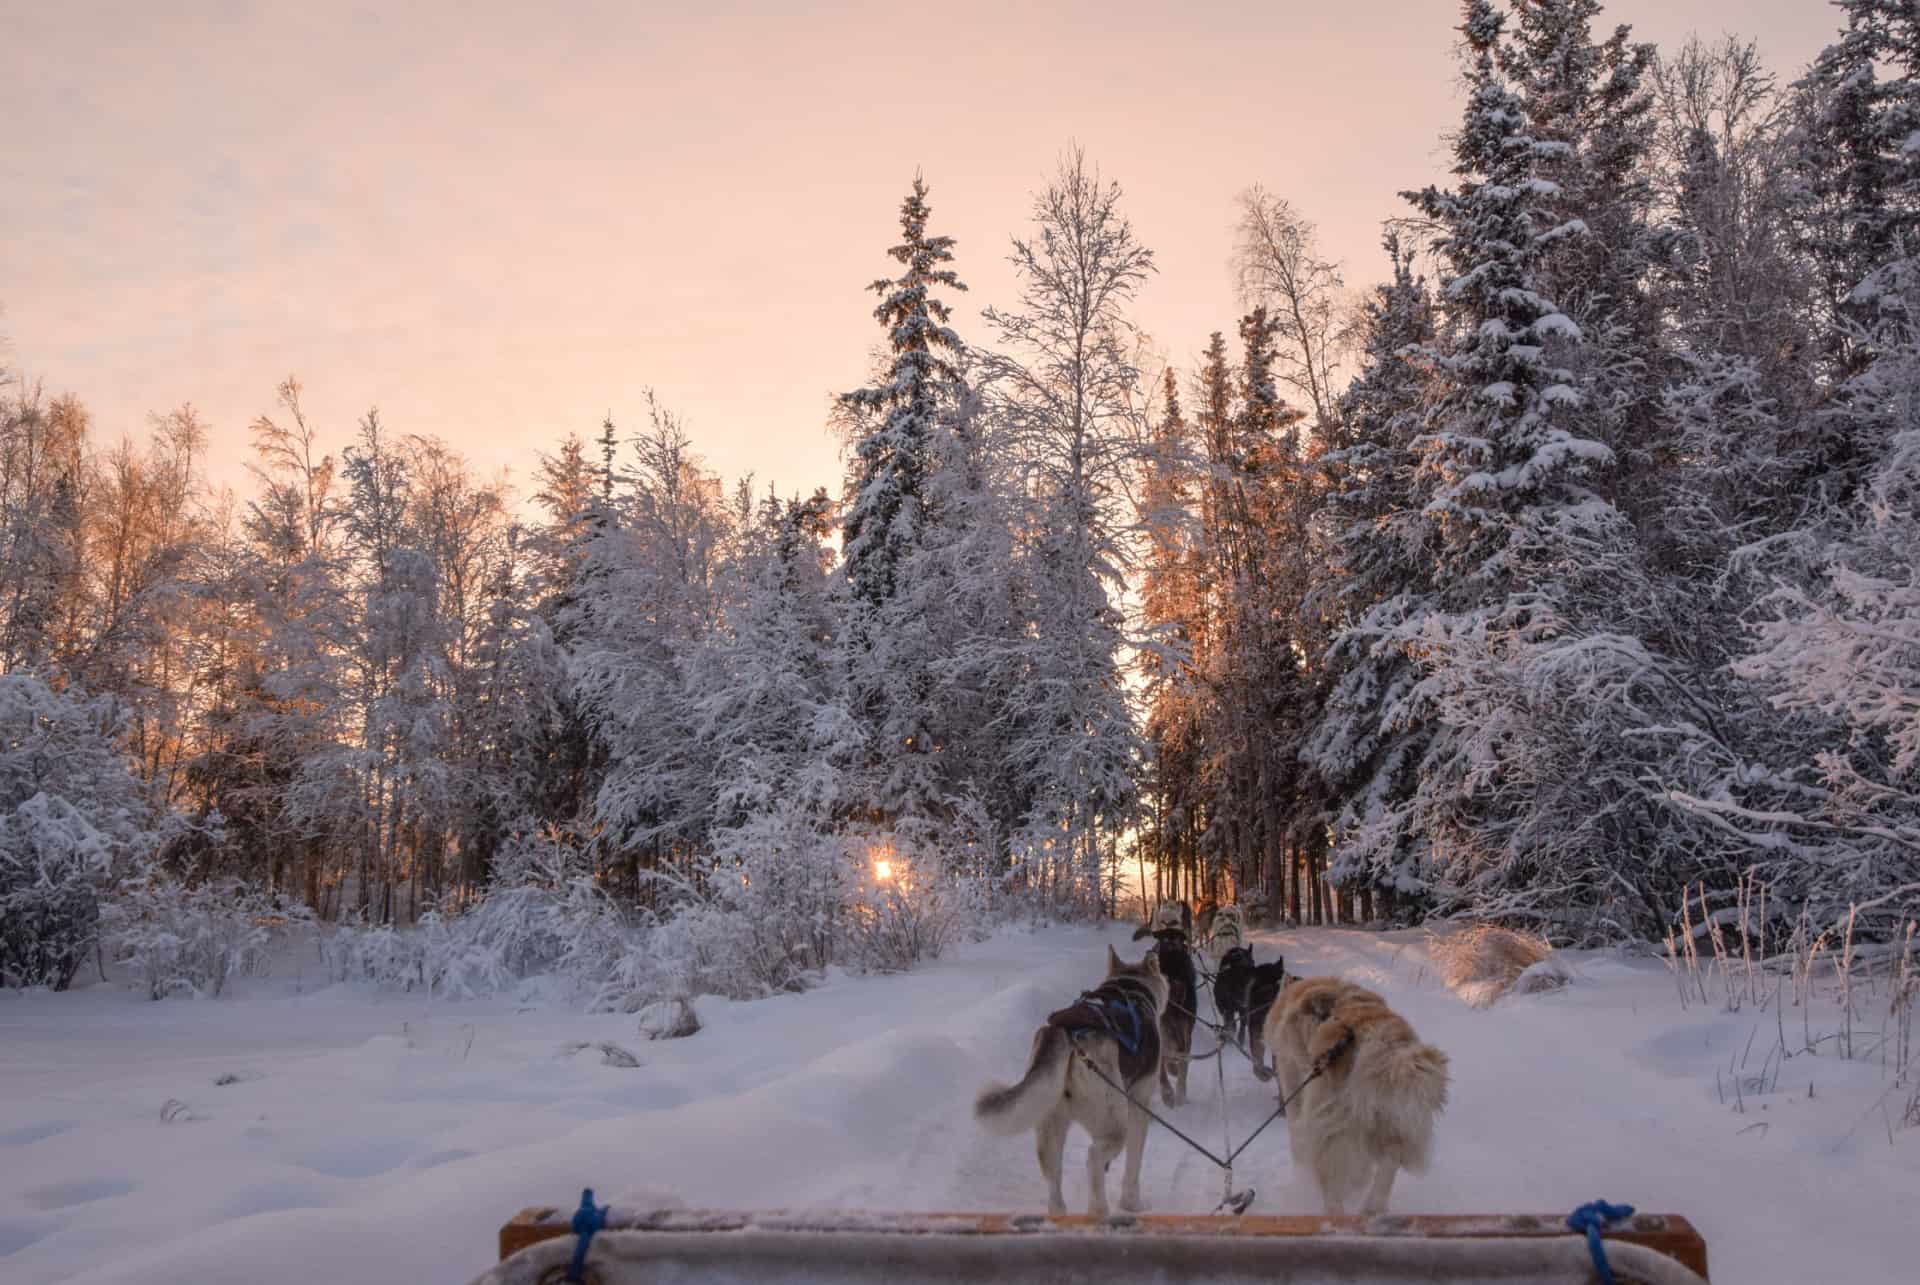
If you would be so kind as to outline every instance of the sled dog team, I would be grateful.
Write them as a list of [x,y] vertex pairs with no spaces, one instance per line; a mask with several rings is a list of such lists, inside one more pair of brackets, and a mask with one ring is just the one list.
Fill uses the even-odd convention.
[[1311,1174],[1328,1214],[1342,1214],[1357,1195],[1361,1213],[1385,1212],[1398,1170],[1426,1171],[1435,1119],[1448,1097],[1448,1058],[1428,1044],[1374,992],[1334,977],[1295,978],[1285,973],[1282,959],[1256,964],[1240,907],[1227,904],[1197,917],[1185,902],[1163,902],[1134,938],[1154,937],[1154,945],[1139,963],[1126,963],[1109,947],[1105,981],[1047,1019],[1035,1034],[1027,1070],[1018,1084],[987,1087],[974,1102],[975,1119],[990,1133],[1009,1135],[1032,1131],[1052,1215],[1067,1212],[1060,1179],[1068,1125],[1078,1123],[1092,1139],[1086,1163],[1092,1216],[1108,1215],[1106,1174],[1114,1158],[1125,1151],[1118,1205],[1125,1211],[1141,1210],[1140,1170],[1155,1080],[1169,1107],[1185,1103],[1187,1070],[1198,1009],[1197,974],[1188,943],[1199,940],[1212,964],[1214,1000],[1225,1035],[1249,1048],[1258,1078],[1276,1081],[1281,1100],[1297,1093],[1285,1113],[1293,1164]]

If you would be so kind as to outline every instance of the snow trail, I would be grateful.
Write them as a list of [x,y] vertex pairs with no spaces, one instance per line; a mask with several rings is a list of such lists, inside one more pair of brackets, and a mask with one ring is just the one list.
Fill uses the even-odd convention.
[[[299,995],[283,980],[216,1002],[150,1004],[115,988],[0,997],[0,1280],[47,1281],[465,1280],[488,1264],[497,1226],[521,1206],[572,1201],[587,1184],[615,1204],[911,1210],[1040,1210],[1045,1200],[1029,1137],[990,1139],[972,1125],[969,1103],[984,1081],[1018,1076],[1038,1022],[1101,975],[1106,943],[1133,957],[1129,926],[1006,933],[910,975],[834,978],[815,991],[750,1003],[701,1002],[706,1029],[690,1040],[644,1043],[628,1017],[488,1003],[436,1004],[333,987]],[[1255,935],[1260,959],[1283,951],[1293,972],[1336,972],[1381,990],[1452,1061],[1453,1093],[1427,1178],[1401,1178],[1393,1207],[1400,1212],[1562,1212],[1597,1196],[1690,1217],[1707,1235],[1716,1276],[1726,1280],[1899,1279],[1907,1269],[1907,1220],[1920,1179],[1920,1131],[1888,1132],[1874,1104],[1888,1088],[1876,1064],[1800,1055],[1764,1087],[1751,1083],[1776,1039],[1772,1014],[1681,1010],[1663,967],[1606,953],[1574,955],[1575,984],[1475,1011],[1439,984],[1418,934],[1313,930]],[[1219,1200],[1219,1172],[1159,1128],[1149,1136],[1142,1190],[1155,1210],[1205,1213]],[[1240,1158],[1236,1184],[1257,1189],[1257,1212],[1317,1212],[1309,1187],[1292,1173],[1281,1122]],[[1228,1050],[1227,1095],[1237,1140],[1270,1111],[1274,1093]],[[1190,1080],[1191,1102],[1167,1115],[1212,1147],[1220,1134],[1216,1073],[1203,1062]],[[616,1042],[641,1057],[637,1070],[604,1065],[597,1050],[561,1054],[577,1042]],[[1084,1203],[1084,1138],[1074,1133],[1066,1160],[1070,1206]],[[168,1100],[184,1103],[186,1119],[161,1121]],[[1739,1114],[1730,1082],[1746,1075]]]

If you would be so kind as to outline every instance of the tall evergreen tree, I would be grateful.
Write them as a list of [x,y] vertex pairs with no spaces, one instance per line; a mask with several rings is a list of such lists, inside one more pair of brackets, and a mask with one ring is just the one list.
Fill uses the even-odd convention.
[[1392,894],[1420,894],[1426,889],[1427,840],[1410,809],[1431,737],[1431,712],[1418,696],[1419,670],[1403,634],[1409,610],[1432,593],[1433,524],[1424,511],[1415,476],[1432,375],[1427,357],[1436,338],[1431,295],[1395,234],[1384,241],[1393,269],[1392,283],[1377,288],[1366,306],[1362,371],[1342,399],[1341,417],[1349,443],[1323,460],[1329,483],[1313,608],[1332,638],[1325,663],[1332,673],[1326,707],[1303,752],[1328,789],[1339,857],[1330,874],[1339,881]]
[[[1467,0],[1463,29],[1469,62],[1469,102],[1455,148],[1458,187],[1410,194],[1415,205],[1442,228],[1439,244],[1452,271],[1442,290],[1448,323],[1431,355],[1439,382],[1417,476],[1435,532],[1434,586],[1407,614],[1402,641],[1422,657],[1426,675],[1419,690],[1439,715],[1413,806],[1431,849],[1445,861],[1433,871],[1443,902],[1512,914],[1541,913],[1584,933],[1654,911],[1647,889],[1622,892],[1595,877],[1624,845],[1637,842],[1651,804],[1629,774],[1605,762],[1625,744],[1639,675],[1650,666],[1631,620],[1646,607],[1630,528],[1596,487],[1615,457],[1604,442],[1586,434],[1598,376],[1579,325],[1544,291],[1589,229],[1554,208],[1563,188],[1543,172],[1568,155],[1567,139],[1537,137],[1524,100],[1500,73],[1504,21],[1487,0]],[[1602,904],[1579,904],[1565,894],[1580,887]]]
[[966,290],[955,271],[940,265],[952,262],[952,237],[927,235],[929,208],[925,181],[918,175],[900,210],[902,241],[888,252],[904,268],[900,277],[877,280],[870,288],[883,297],[874,315],[886,332],[889,353],[877,384],[842,395],[841,406],[856,419],[855,468],[844,524],[846,575],[855,596],[877,611],[896,596],[900,565],[920,544],[927,521],[928,478],[934,466],[936,425],[955,400],[958,384],[952,359],[961,343],[949,326],[950,306],[932,292],[936,289]]
[[1579,328],[1582,341],[1562,356],[1583,383],[1582,403],[1562,410],[1570,427],[1606,445],[1614,453],[1614,467],[1593,480],[1631,516],[1655,496],[1653,476],[1668,455],[1658,387],[1661,335],[1650,295],[1652,186],[1648,159],[1654,136],[1653,45],[1633,41],[1626,25],[1596,40],[1600,0],[1509,0],[1514,15],[1506,38],[1496,49],[1499,65],[1526,113],[1536,179],[1553,187],[1536,193],[1537,209],[1561,224],[1582,229],[1537,265],[1539,286]]
[[951,267],[953,238],[928,234],[927,184],[918,175],[899,212],[903,239],[888,252],[903,268],[900,276],[872,283],[882,302],[874,313],[887,335],[887,352],[875,384],[841,396],[840,406],[853,427],[855,460],[844,512],[844,572],[850,598],[844,639],[850,710],[860,730],[852,754],[847,810],[918,845],[932,845],[949,804],[936,757],[935,667],[939,659],[920,586],[906,578],[906,569],[934,542],[933,481],[943,419],[951,414],[962,392],[954,361],[962,346],[948,323],[951,308],[934,291],[966,289]]

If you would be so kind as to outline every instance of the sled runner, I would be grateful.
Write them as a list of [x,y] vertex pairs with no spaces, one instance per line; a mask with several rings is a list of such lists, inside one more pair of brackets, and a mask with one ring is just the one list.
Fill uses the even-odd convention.
[[[1587,1239],[1569,1232],[1563,1216],[1307,1216],[1125,1215],[1099,1221],[1077,1215],[760,1213],[693,1211],[622,1213],[616,1209],[590,1241],[581,1278],[596,1285],[631,1285],[643,1281],[754,1282],[922,1281],[961,1282],[1040,1280],[1108,1285],[1153,1281],[1374,1283],[1467,1281],[1583,1285],[1597,1278]],[[1637,1214],[1606,1230],[1604,1252],[1619,1285],[1705,1285],[1706,1244],[1686,1218]],[[473,1285],[556,1285],[567,1280],[577,1246],[568,1209],[526,1209],[499,1231],[500,1262]]]

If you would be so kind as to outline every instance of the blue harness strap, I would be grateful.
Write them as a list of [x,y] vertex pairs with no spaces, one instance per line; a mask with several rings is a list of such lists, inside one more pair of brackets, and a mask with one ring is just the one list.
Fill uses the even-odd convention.
[[[1146,1036],[1157,1032],[1148,1022],[1157,1018],[1158,1006],[1153,995],[1144,985],[1127,978],[1111,978],[1097,987],[1080,993],[1075,1007],[1056,1014],[1049,1020],[1060,1021],[1069,1029],[1098,1029],[1113,1038],[1127,1056],[1138,1056],[1145,1046]],[[1082,1013],[1097,1020],[1097,1027],[1081,1018]],[[1143,1017],[1143,1006],[1154,1018]]]
[[[1101,1014],[1104,1028],[1128,1054],[1137,1054],[1140,1050],[1143,1028],[1137,1001],[1123,994],[1101,994],[1096,991],[1082,992],[1081,1000]],[[1116,1018],[1116,1013],[1124,1015],[1129,1029],[1122,1030]]]
[[582,1285],[585,1280],[585,1262],[593,1235],[606,1226],[609,1206],[594,1206],[592,1189],[583,1189],[581,1205],[572,1217],[571,1228],[577,1239],[573,1257],[567,1274],[563,1280],[571,1285]]
[[1607,1260],[1602,1233],[1612,1223],[1631,1217],[1635,1211],[1632,1206],[1610,1204],[1603,1200],[1595,1200],[1579,1207],[1568,1216],[1567,1225],[1571,1230],[1585,1234],[1596,1273],[1603,1285],[1617,1285]]

